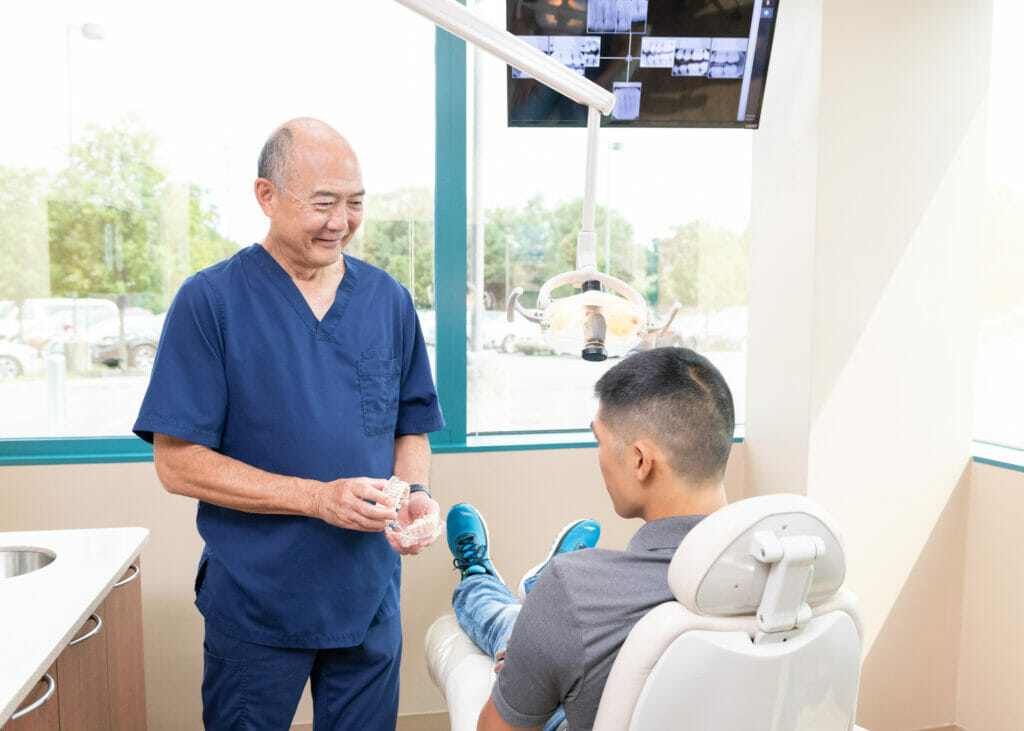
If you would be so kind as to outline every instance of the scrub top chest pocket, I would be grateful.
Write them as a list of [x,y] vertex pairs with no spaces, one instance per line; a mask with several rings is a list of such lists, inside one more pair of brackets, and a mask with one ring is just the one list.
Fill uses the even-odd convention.
[[401,367],[400,360],[392,357],[390,351],[364,351],[358,365],[358,372],[364,434],[370,437],[394,433],[397,424]]

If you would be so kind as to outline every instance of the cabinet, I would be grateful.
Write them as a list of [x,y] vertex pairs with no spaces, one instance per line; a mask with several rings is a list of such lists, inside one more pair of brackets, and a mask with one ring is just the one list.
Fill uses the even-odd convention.
[[[113,587],[90,618],[83,624],[47,673],[56,686],[50,698],[40,706],[3,726],[3,731],[93,731],[100,729],[144,731],[146,727],[141,605],[141,568],[137,558],[128,571]],[[49,682],[44,676],[21,705],[24,710],[45,695]]]

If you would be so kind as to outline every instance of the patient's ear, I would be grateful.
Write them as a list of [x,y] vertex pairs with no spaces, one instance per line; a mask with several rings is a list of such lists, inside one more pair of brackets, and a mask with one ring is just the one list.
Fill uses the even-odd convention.
[[630,466],[637,480],[642,483],[646,481],[651,475],[654,467],[654,463],[656,459],[660,458],[660,450],[651,442],[645,439],[640,439],[633,443],[629,449]]

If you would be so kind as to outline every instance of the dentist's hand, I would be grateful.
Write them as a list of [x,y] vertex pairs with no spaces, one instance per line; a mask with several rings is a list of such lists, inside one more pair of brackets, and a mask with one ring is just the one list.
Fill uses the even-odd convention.
[[382,532],[390,521],[395,520],[396,512],[391,506],[392,500],[383,490],[386,480],[363,477],[355,477],[336,480],[320,484],[314,495],[313,502],[313,515],[335,526],[366,532]]
[[[421,491],[411,493],[409,500],[398,511],[397,518],[400,526],[408,526],[417,520],[432,515],[440,522],[440,507],[438,503]],[[420,551],[429,546],[436,540],[437,536],[431,535],[420,541],[407,546],[402,544],[400,537],[400,531],[387,531],[385,535],[389,543],[395,551],[403,555],[417,555]]]

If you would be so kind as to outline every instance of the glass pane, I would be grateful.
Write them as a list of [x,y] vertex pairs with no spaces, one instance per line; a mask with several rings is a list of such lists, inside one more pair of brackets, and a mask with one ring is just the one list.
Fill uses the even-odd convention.
[[432,307],[432,229],[434,109],[433,26],[395,3],[308,2],[296,13],[281,13],[279,4],[249,3],[241,14],[235,6],[191,0],[166,5],[113,0],[93,17],[71,0],[45,4],[3,5],[0,24],[15,29],[0,47],[0,59],[9,71],[0,80],[6,112],[0,122],[0,354],[0,437],[128,434],[147,383],[164,313],[184,277],[262,239],[268,226],[252,195],[257,155],[270,130],[287,119],[305,114],[323,119],[347,136],[359,155],[368,194],[365,225],[349,251],[387,268],[414,291],[418,308]]
[[1014,0],[994,0],[993,12],[992,60],[989,99],[988,176],[981,289],[981,311],[976,368],[975,439],[1024,449],[1024,325],[1024,212],[1024,183],[1020,172],[1024,165],[1024,145],[1019,130],[1019,120],[1024,112],[1015,66],[1018,39],[1014,31],[1024,20],[1024,6]]
[[[597,404],[592,395],[594,381],[618,359],[587,363],[578,355],[553,355],[540,337],[540,327],[518,317],[509,325],[504,310],[509,291],[523,286],[522,305],[533,308],[540,286],[553,275],[576,268],[576,236],[582,221],[586,135],[581,129],[509,129],[506,124],[505,65],[488,56],[471,57],[470,70],[478,69],[483,83],[473,84],[469,102],[470,127],[477,122],[474,153],[482,161],[470,192],[472,203],[469,261],[471,299],[479,288],[478,313],[469,320],[468,432],[587,429]],[[596,223],[598,268],[627,282],[646,298],[661,323],[677,300],[683,309],[661,337],[652,332],[637,348],[677,345],[691,347],[708,356],[722,370],[733,391],[739,423],[744,417],[747,320],[746,316],[752,132],[746,130],[602,128],[599,140]],[[477,5],[493,23],[504,24],[504,0],[485,0]],[[482,249],[483,257],[474,280],[474,255]],[[572,293],[567,286],[554,293],[559,297]]]

